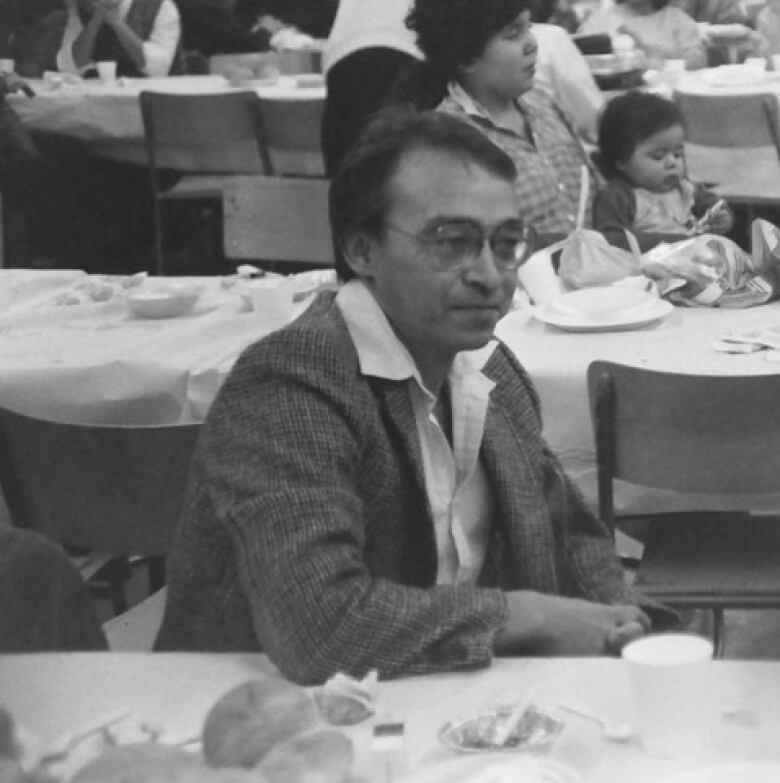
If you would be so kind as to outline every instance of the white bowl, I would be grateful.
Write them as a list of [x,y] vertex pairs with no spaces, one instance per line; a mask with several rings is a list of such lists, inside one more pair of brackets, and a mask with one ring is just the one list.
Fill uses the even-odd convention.
[[146,318],[168,318],[181,316],[191,311],[196,303],[201,293],[201,289],[197,286],[182,284],[170,284],[165,285],[142,287],[127,298],[129,310],[135,315]]
[[572,291],[564,294],[552,303],[552,307],[560,314],[585,319],[597,320],[651,306],[657,301],[657,297],[651,292],[620,286],[599,286]]

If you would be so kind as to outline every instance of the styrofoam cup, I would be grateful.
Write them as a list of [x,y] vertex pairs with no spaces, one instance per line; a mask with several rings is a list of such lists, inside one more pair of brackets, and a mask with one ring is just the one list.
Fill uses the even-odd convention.
[[551,254],[545,250],[539,250],[532,254],[518,269],[518,277],[520,283],[534,304],[539,305],[551,302],[558,298],[563,292],[563,286],[553,267]]
[[677,757],[694,753],[701,748],[710,728],[712,709],[709,685],[713,652],[713,644],[704,637],[687,634],[661,634],[647,636],[630,643],[623,648],[622,655],[628,672],[643,743],[650,754],[665,757]]
[[101,61],[96,63],[97,70],[99,79],[105,84],[113,83],[116,79],[116,75],[117,63],[113,61]]
[[747,57],[744,62],[745,66],[751,69],[762,71],[766,69],[767,62],[765,57]]
[[773,69],[775,71],[780,71],[780,54],[773,54],[771,58]]

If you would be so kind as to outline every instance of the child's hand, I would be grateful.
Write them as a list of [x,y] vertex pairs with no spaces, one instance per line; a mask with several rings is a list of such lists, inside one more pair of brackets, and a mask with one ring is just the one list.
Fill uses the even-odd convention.
[[720,199],[709,208],[698,222],[696,228],[698,233],[706,233],[725,234],[732,228],[733,222],[732,214],[724,200]]
[[725,234],[732,228],[733,222],[733,218],[730,210],[724,201],[720,200],[714,204],[710,211],[705,215],[704,224],[704,230],[712,233],[721,234]]

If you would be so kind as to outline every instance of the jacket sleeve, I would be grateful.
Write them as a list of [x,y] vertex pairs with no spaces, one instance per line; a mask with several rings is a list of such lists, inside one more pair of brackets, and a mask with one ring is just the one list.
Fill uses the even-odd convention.
[[[493,633],[506,622],[506,601],[501,591],[467,585],[415,587],[373,574],[367,564],[367,549],[372,543],[366,528],[365,472],[375,471],[377,440],[368,429],[365,401],[361,413],[356,412],[365,393],[357,388],[355,377],[327,352],[335,350],[322,340],[292,360],[289,341],[264,340],[262,360],[240,360],[229,380],[230,388],[200,444],[205,477],[218,523],[226,527],[238,561],[238,585],[248,603],[256,638],[285,676],[304,685],[321,682],[340,670],[360,677],[373,667],[384,677],[487,666],[492,658]],[[305,354],[320,353],[317,367],[330,367],[321,377],[312,377]],[[377,486],[370,502],[383,503],[382,486]]]
[[631,185],[615,178],[597,193],[594,199],[593,216],[593,227],[604,235],[610,244],[626,250],[631,250],[624,230],[629,230],[635,237],[642,252],[650,249],[662,242],[675,242],[688,237],[683,233],[677,234],[673,233],[636,231],[632,227],[636,214],[636,201]]

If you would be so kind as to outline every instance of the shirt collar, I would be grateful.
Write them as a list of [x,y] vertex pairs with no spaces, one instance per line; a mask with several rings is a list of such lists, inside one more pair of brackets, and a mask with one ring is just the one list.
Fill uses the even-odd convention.
[[[357,352],[361,372],[365,375],[399,381],[414,378],[420,388],[430,394],[423,382],[419,371],[411,355],[395,333],[380,306],[364,284],[359,279],[352,279],[341,287],[335,299]],[[463,379],[475,373],[480,373],[497,346],[497,340],[492,340],[480,349],[459,352],[456,356],[450,371],[451,379]]]

